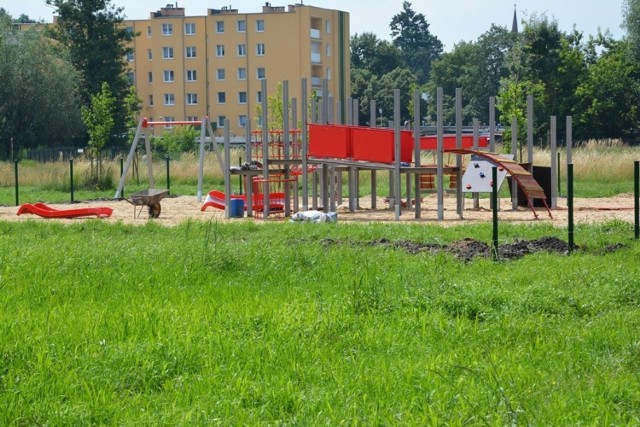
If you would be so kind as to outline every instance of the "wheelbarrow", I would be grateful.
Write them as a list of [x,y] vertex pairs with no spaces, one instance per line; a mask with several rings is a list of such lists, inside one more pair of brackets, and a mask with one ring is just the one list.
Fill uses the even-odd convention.
[[[145,206],[148,208],[148,212],[149,218],[159,218],[161,211],[161,206],[160,201],[169,194],[169,190],[151,189],[144,190],[131,194],[129,199],[125,199],[134,206],[134,218],[138,218]],[[136,209],[139,205],[140,209]]]

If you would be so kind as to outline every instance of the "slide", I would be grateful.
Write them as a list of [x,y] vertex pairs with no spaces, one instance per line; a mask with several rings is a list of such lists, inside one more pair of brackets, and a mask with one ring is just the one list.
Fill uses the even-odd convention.
[[53,208],[43,203],[38,203],[32,204],[26,203],[21,206],[17,212],[17,215],[26,214],[34,214],[44,218],[71,218],[93,216],[101,218],[111,217],[113,209],[108,207],[94,207],[70,209],[66,209],[62,210]]

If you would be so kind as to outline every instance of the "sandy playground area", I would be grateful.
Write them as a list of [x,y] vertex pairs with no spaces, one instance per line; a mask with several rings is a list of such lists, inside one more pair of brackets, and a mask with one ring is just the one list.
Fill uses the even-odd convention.
[[[224,219],[224,211],[209,207],[204,213],[200,209],[201,204],[195,196],[180,196],[178,197],[165,197],[161,202],[161,213],[158,218],[150,219],[145,205],[138,216],[135,215],[136,208],[127,201],[104,200],[69,204],[49,204],[56,209],[74,209],[84,207],[109,207],[113,209],[112,217],[99,219],[107,222],[143,225],[149,220],[165,226],[173,226],[188,220],[209,221],[245,221],[268,222],[285,220],[282,215],[270,216],[268,220],[249,218],[240,218]],[[457,216],[454,196],[446,195],[444,201],[444,220],[437,221],[437,196],[433,194],[425,197],[422,203],[421,218],[416,219],[414,209],[403,209],[399,222],[411,222],[446,226],[490,222],[492,217],[488,199],[480,199],[480,209],[474,209],[472,200],[466,199],[462,220]],[[574,223],[590,223],[617,220],[634,223],[634,202],[632,194],[622,194],[614,197],[604,198],[574,199]],[[538,220],[529,208],[520,207],[514,211],[510,199],[502,198],[500,202],[499,221],[503,223],[517,223],[532,224],[544,222],[560,227],[567,226],[567,202],[565,198],[558,198],[558,207],[551,211],[554,218],[550,218],[544,208],[536,208]],[[370,209],[371,203],[370,198],[364,197],[359,200],[359,209],[349,213],[347,200],[337,208],[338,222],[356,222],[360,223],[379,222],[395,222],[395,213],[382,198],[377,200],[377,210]],[[17,215],[18,206],[0,206],[0,221],[54,221],[71,224],[78,221],[95,220],[95,216],[69,219],[49,219],[30,214]],[[32,204],[37,201],[24,201]]]

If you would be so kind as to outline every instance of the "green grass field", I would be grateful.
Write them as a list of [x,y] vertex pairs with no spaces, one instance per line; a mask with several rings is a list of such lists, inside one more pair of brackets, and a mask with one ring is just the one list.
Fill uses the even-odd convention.
[[[186,222],[176,227],[109,225],[93,219],[68,226],[32,221],[0,223],[0,425],[640,425],[640,262],[640,244],[632,239],[632,225],[620,222],[576,227],[577,252],[572,255],[538,253],[513,261],[478,259],[465,263],[445,252],[409,252],[393,246],[376,245],[382,240],[445,244],[469,237],[488,243],[492,233],[489,225],[442,228],[434,225],[244,223]],[[542,225],[501,227],[501,243],[547,236],[564,238],[565,230]]]

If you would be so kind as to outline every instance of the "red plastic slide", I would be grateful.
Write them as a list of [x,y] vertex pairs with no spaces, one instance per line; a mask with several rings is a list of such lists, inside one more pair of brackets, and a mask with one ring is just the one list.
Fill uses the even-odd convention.
[[94,216],[102,218],[110,217],[112,215],[113,209],[108,207],[92,207],[86,208],[66,209],[62,210],[53,208],[43,203],[39,203],[31,204],[28,203],[21,205],[17,212],[17,215],[26,214],[34,214],[46,218],[74,218],[79,217]]

